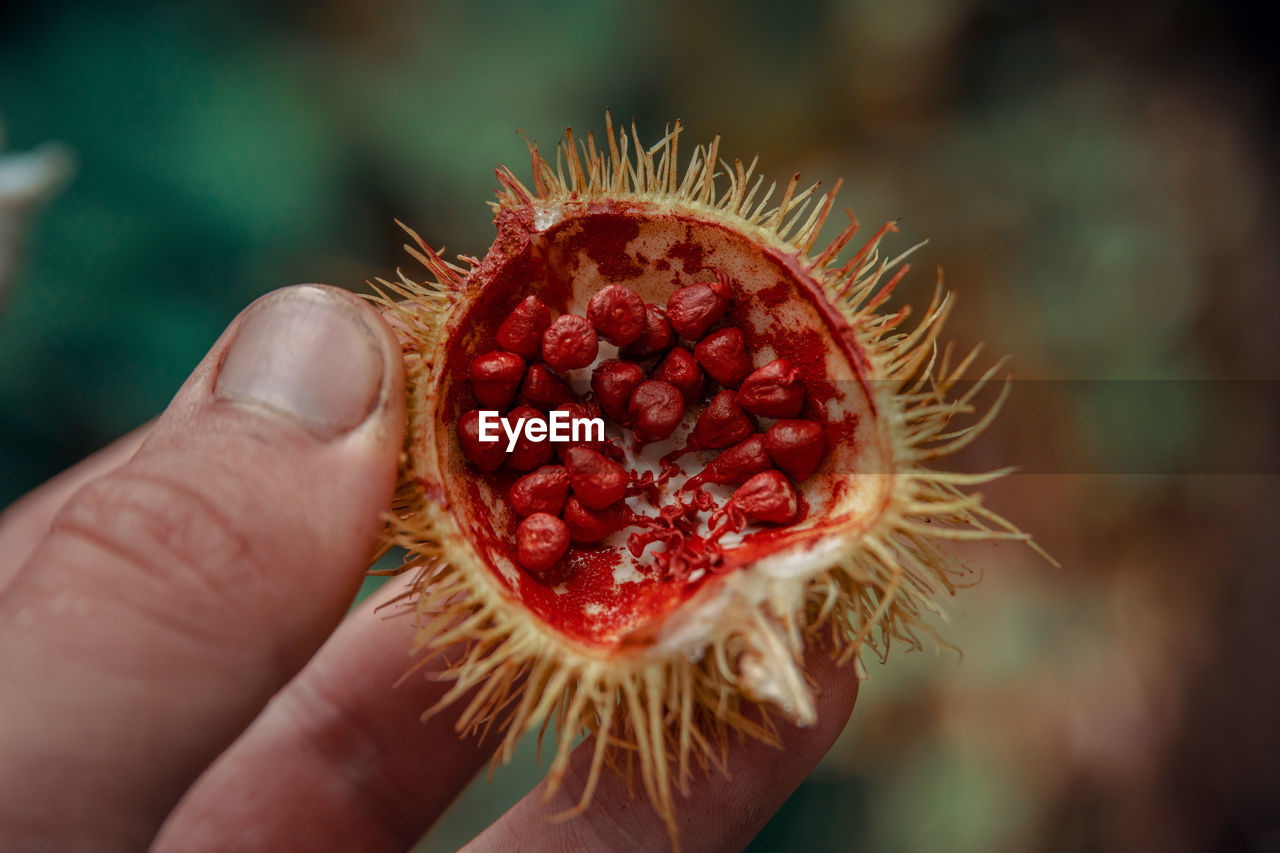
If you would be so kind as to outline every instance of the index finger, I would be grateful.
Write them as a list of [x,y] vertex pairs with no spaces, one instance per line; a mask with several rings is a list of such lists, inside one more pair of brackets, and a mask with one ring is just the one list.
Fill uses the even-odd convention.
[[[726,775],[713,770],[693,785],[690,797],[676,799],[675,818],[681,850],[687,853],[743,849],[829,750],[849,719],[859,688],[853,665],[839,666],[823,650],[811,648],[806,667],[818,684],[816,724],[805,729],[783,723],[778,726],[781,748],[751,739],[730,743]],[[466,853],[485,853],[517,849],[525,851],[594,850],[668,850],[671,846],[667,825],[649,805],[633,798],[627,779],[605,770],[588,811],[572,819],[552,823],[548,818],[574,808],[588,778],[595,742],[593,737],[575,748],[566,777],[549,802],[543,802],[544,781],[465,848]]]

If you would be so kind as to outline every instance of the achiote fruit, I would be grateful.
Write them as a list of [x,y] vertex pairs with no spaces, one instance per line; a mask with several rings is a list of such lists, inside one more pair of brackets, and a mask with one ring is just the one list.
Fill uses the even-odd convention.
[[[800,666],[805,645],[822,640],[861,674],[860,649],[884,655],[891,638],[917,644],[913,633],[952,591],[957,565],[936,547],[941,540],[1029,539],[964,490],[994,476],[945,473],[926,465],[969,442],[995,412],[957,426],[993,370],[950,397],[973,357],[954,363],[936,342],[950,303],[940,289],[914,329],[902,327],[908,312],[877,310],[908,268],[877,253],[888,224],[857,251],[844,253],[858,229],[854,221],[823,249],[815,244],[835,198],[792,180],[778,194],[740,161],[722,162],[717,139],[678,163],[679,125],[653,148],[607,123],[607,143],[580,145],[570,132],[551,162],[532,147],[532,184],[500,168],[495,242],[483,259],[448,263],[416,235],[409,249],[434,279],[383,283],[378,298],[400,329],[408,372],[410,421],[401,484],[387,539],[408,549],[405,568],[416,572],[417,649],[424,654],[463,642],[471,650],[449,655],[442,677],[457,681],[445,702],[467,701],[459,729],[471,733],[496,724],[504,741],[495,760],[505,762],[522,736],[554,715],[558,734],[549,785],[560,784],[575,737],[595,734],[591,781],[609,765],[637,770],[641,788],[668,823],[699,769],[720,765],[734,730],[771,740],[756,705],[805,725],[815,719],[815,702]],[[550,453],[484,440],[477,411],[521,407],[535,414],[566,410],[597,415],[606,431]]]

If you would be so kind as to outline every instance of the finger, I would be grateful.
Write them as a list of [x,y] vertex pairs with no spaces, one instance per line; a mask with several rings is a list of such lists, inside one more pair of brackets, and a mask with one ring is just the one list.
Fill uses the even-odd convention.
[[[840,734],[852,710],[859,685],[851,666],[839,667],[822,651],[812,651],[807,663],[821,690],[817,698],[818,719],[811,728],[780,725],[781,749],[753,740],[730,742],[726,776],[714,771],[694,783],[689,798],[676,797],[675,817],[680,845],[683,852],[742,850],[815,766]],[[565,780],[549,803],[543,803],[544,781],[465,848],[468,853],[517,849],[524,851],[599,850],[668,850],[671,846],[667,826],[647,803],[632,798],[627,781],[609,770],[604,771],[589,809],[578,817],[554,823],[547,818],[573,808],[584,789],[594,750],[594,738],[576,747]]]
[[[156,851],[297,850],[339,849],[369,851],[410,849],[491,756],[497,739],[460,738],[453,727],[466,699],[421,722],[420,713],[440,699],[451,684],[416,675],[393,687],[410,666],[411,619],[390,617],[378,607],[406,591],[410,578],[390,582],[345,622],[308,665],[268,706],[250,728],[198,781],[161,831],[155,846]],[[426,672],[439,668],[427,663]]]
[[0,513],[0,592],[27,560],[36,546],[48,534],[51,521],[66,500],[88,482],[117,468],[133,456],[142,443],[150,424],[138,428],[81,461],[21,498]]
[[371,307],[343,291],[310,285],[270,293],[242,314],[194,372],[129,463],[81,488],[57,513],[49,534],[0,596],[0,835],[63,849],[136,849],[146,844],[191,781],[252,720],[272,694],[297,671],[338,622],[356,590],[392,492],[403,431],[402,371],[395,338]]

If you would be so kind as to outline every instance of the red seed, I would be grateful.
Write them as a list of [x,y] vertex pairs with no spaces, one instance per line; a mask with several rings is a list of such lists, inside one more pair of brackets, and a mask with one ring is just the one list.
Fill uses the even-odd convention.
[[662,352],[669,348],[674,341],[674,334],[663,309],[653,305],[645,305],[645,324],[641,335],[637,341],[623,348],[620,353],[629,358],[642,358]]
[[574,400],[574,394],[568,384],[545,365],[535,364],[529,367],[519,392],[521,401],[542,411],[547,411]]
[[537,512],[559,515],[564,506],[569,493],[570,483],[567,470],[561,465],[546,465],[518,479],[509,492],[509,498],[518,515],[527,516]]
[[595,431],[588,431],[576,441],[572,439],[572,419],[601,417],[600,406],[594,401],[589,399],[584,402],[570,402],[559,405],[555,409],[566,411],[570,418],[570,440],[562,442],[557,441],[552,444],[556,453],[563,459],[565,453],[572,447],[587,447],[598,452],[605,453],[608,446],[608,440],[595,440]]
[[699,416],[691,433],[690,446],[697,448],[718,449],[728,447],[744,439],[755,432],[756,425],[753,419],[735,403],[736,393],[725,389],[714,396]]
[[506,461],[509,468],[518,471],[531,471],[549,463],[553,455],[552,443],[545,439],[547,432],[543,432],[544,440],[536,441],[529,438],[523,426],[516,427],[520,420],[524,418],[527,426],[529,421],[536,421],[546,425],[546,419],[540,412],[529,406],[521,406],[514,409],[504,418],[512,429],[519,428],[520,432]]
[[601,509],[621,500],[625,495],[629,479],[627,472],[621,465],[593,450],[583,447],[572,447],[564,455],[564,462],[568,472],[573,493],[588,508]]
[[473,410],[463,414],[458,423],[457,430],[459,441],[465,457],[482,472],[495,472],[506,459],[507,455],[500,425],[496,423],[496,419],[490,424],[490,434],[496,434],[498,438],[487,441],[481,440],[479,423],[480,419],[480,410]]
[[701,394],[705,386],[705,379],[702,371],[692,353],[683,347],[676,347],[670,351],[654,372],[652,378],[670,383],[679,390],[686,403],[694,402]]
[[523,300],[499,326],[496,336],[499,346],[528,360],[537,357],[541,352],[543,332],[551,325],[551,310],[535,296],[531,295]]
[[782,418],[793,418],[801,412],[804,402],[804,385],[798,370],[786,358],[777,358],[752,373],[742,382],[736,402],[744,410],[763,417]]
[[772,468],[772,463],[766,450],[764,438],[759,435],[754,435],[723,451],[698,474],[691,478],[681,487],[681,491],[690,490],[704,483],[710,483],[724,485],[735,485],[745,482],[751,477]]
[[629,423],[628,406],[635,388],[644,380],[643,370],[635,363],[612,359],[602,362],[594,369],[591,382],[591,386],[604,414],[617,424],[624,425]]
[[537,512],[524,519],[516,530],[517,559],[524,568],[532,572],[541,573],[551,568],[566,552],[570,543],[569,529],[565,522],[553,515],[543,512]]
[[638,386],[632,396],[629,406],[629,413],[634,436],[642,443],[660,441],[669,437],[684,417],[684,400],[679,390],[670,383],[659,380],[648,380]]
[[605,287],[593,295],[588,303],[587,318],[591,324],[605,340],[619,346],[630,344],[639,339],[644,331],[646,319],[645,305],[641,297],[628,287],[616,284]]
[[513,400],[525,373],[525,360],[518,355],[509,352],[491,351],[476,358],[472,363],[470,369],[470,380],[475,398],[482,407],[493,409],[505,409]]
[[765,447],[774,464],[785,472],[796,482],[802,482],[814,473],[821,463],[826,447],[825,428],[818,422],[806,420],[779,420],[767,430],[764,437]]
[[598,339],[596,331],[585,317],[573,314],[563,314],[555,319],[542,335],[542,358],[553,370],[560,372],[588,366],[594,361],[598,353]]
[[620,502],[602,509],[589,509],[576,497],[569,497],[564,508],[564,520],[569,530],[572,541],[582,543],[598,543],[624,527],[625,505]]
[[712,333],[696,344],[694,354],[697,361],[714,381],[727,388],[737,388],[752,370],[751,358],[747,352],[744,335],[739,329],[730,327]]
[[717,281],[710,283],[697,283],[678,288],[667,302],[667,317],[673,329],[684,338],[694,340],[701,338],[714,323],[722,317],[728,308],[732,292],[727,279],[722,273],[717,272]]
[[790,523],[796,519],[799,507],[798,498],[793,486],[780,471],[770,470],[753,476],[735,491],[726,506],[736,509],[746,520],[780,524]]

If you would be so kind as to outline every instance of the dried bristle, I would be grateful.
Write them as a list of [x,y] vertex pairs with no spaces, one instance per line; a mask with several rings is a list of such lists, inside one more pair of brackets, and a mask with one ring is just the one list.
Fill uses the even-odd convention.
[[[966,571],[937,547],[941,540],[1012,539],[1036,547],[1029,537],[964,489],[1002,476],[1006,470],[977,475],[939,472],[924,464],[966,446],[991,422],[1008,391],[1008,381],[986,414],[967,428],[947,432],[953,417],[975,413],[975,397],[1002,369],[997,363],[955,400],[949,394],[976,359],[978,349],[954,365],[949,345],[940,352],[936,341],[951,304],[939,281],[924,319],[910,331],[898,330],[908,311],[880,315],[877,309],[908,269],[902,257],[880,259],[879,240],[896,227],[890,222],[839,266],[836,259],[858,229],[856,219],[820,252],[812,248],[834,201],[835,190],[816,196],[817,184],[800,190],[798,174],[788,182],[777,205],[768,205],[776,191],[749,166],[717,160],[719,139],[695,148],[687,167],[678,167],[679,122],[654,147],[643,148],[635,131],[616,133],[607,116],[608,149],[576,141],[568,130],[552,165],[531,142],[533,191],[501,167],[497,210],[597,199],[643,201],[719,223],[794,257],[846,317],[865,356],[876,410],[887,423],[893,458],[891,496],[881,513],[816,560],[810,577],[789,594],[773,593],[765,606],[724,614],[699,660],[676,654],[658,660],[639,654],[600,655],[548,629],[511,602],[466,543],[450,515],[423,492],[411,472],[417,448],[410,446],[386,541],[409,552],[403,569],[417,572],[412,590],[399,603],[417,614],[416,648],[424,662],[444,649],[458,650],[436,677],[455,682],[430,714],[475,690],[456,724],[460,733],[501,736],[494,766],[508,762],[522,736],[555,720],[557,749],[548,774],[547,797],[557,790],[578,734],[595,734],[594,762],[575,814],[587,808],[604,765],[638,768],[646,795],[674,832],[675,789],[687,796],[695,769],[723,768],[733,731],[773,743],[778,739],[769,713],[779,711],[800,724],[812,723],[815,711],[801,663],[805,645],[821,641],[865,678],[859,652],[867,647],[883,661],[894,639],[920,649],[921,640]],[[405,341],[409,389],[435,382],[430,355],[469,270],[448,263],[407,227],[415,243],[406,247],[435,276],[432,282],[384,282],[374,298],[398,323]],[[743,692],[744,669],[770,665],[780,677],[770,697],[752,698]],[[411,419],[433,418],[410,392]]]

